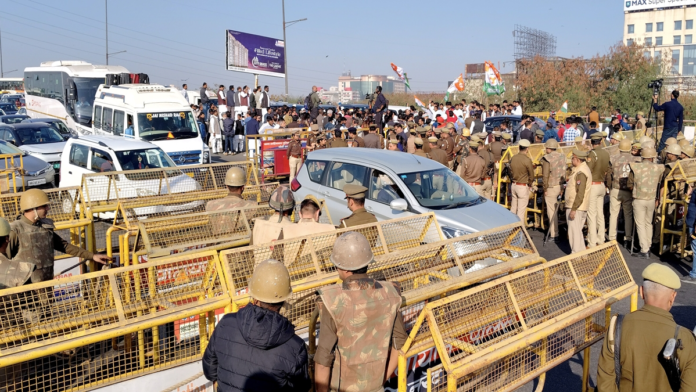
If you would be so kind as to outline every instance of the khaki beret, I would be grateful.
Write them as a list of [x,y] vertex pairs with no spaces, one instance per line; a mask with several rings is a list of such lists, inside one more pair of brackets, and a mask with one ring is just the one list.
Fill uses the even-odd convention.
[[485,140],[488,136],[487,132],[483,131],[482,133],[481,131],[478,135],[481,140]]
[[448,134],[452,131],[448,128],[445,128],[440,132]]
[[450,129],[454,129],[455,128],[454,124],[450,122],[450,124],[449,122],[446,126],[446,128]]
[[427,132],[428,131],[432,129],[432,125],[428,124],[426,124],[425,126],[424,124],[424,128]]
[[415,145],[417,145],[422,146],[424,142],[423,141],[421,138],[417,137],[414,141]]
[[500,137],[502,136],[502,132],[499,131],[496,131],[492,132],[493,136],[496,137]]
[[474,148],[478,148],[478,147],[480,144],[480,142],[478,141],[470,141],[469,143],[469,147]]
[[572,153],[577,157],[582,159],[586,159],[589,155],[589,151],[584,150],[574,149]]
[[348,184],[343,187],[343,190],[346,195],[345,199],[346,198],[351,197],[349,198],[361,199],[365,198],[365,193],[369,190],[365,187],[360,185]]
[[407,125],[409,128],[413,128],[416,127],[416,123],[414,122],[408,122]]
[[428,141],[431,143],[437,143],[438,139],[436,137],[432,136],[428,138]]
[[415,128],[411,128],[410,126],[409,131],[409,133],[412,134],[417,134],[417,130]]
[[597,132],[591,135],[591,137],[592,140],[600,140],[604,138],[601,134],[602,133]]
[[312,131],[318,131],[319,129],[319,128],[318,124],[312,124],[310,128],[311,128]]
[[544,137],[543,136],[545,135],[544,131],[540,130],[536,130],[535,134],[538,136]]
[[435,134],[440,134],[442,133],[442,129],[440,128],[435,128],[434,130]]
[[512,136],[511,135],[507,133],[503,133],[502,136],[503,139],[507,140],[511,140],[512,138]]
[[532,144],[526,139],[522,139],[521,141],[520,139],[519,146],[522,147],[528,147]]
[[426,133],[426,129],[424,127],[420,126],[418,127],[416,127],[416,129],[417,133],[421,134]]
[[642,273],[643,280],[648,280],[659,284],[674,290],[680,289],[681,285],[680,277],[669,267],[659,263],[652,263],[645,268]]
[[478,142],[482,140],[475,134],[476,135],[471,136],[470,139],[471,141],[475,141]]

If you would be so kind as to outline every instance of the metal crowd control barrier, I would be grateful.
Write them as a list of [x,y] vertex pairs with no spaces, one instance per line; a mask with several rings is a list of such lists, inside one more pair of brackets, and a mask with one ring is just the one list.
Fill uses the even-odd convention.
[[[559,111],[557,111],[556,114],[556,120],[561,123],[565,122],[565,119],[572,116],[580,116],[580,113],[567,113]],[[531,116],[533,116],[537,118],[541,118],[542,120],[547,121],[550,116],[550,112],[546,111],[548,112],[541,112],[525,113]]]
[[214,164],[181,166],[172,168],[156,169],[148,169],[84,174],[82,180],[82,191],[84,195],[86,204],[91,213],[111,213],[115,212],[120,201],[189,192],[225,189],[224,178],[227,170],[233,167],[241,167],[247,172],[247,185],[259,185],[257,173],[251,162],[227,162]]
[[4,194],[9,192],[18,193],[17,174],[22,176],[19,186],[19,191],[22,192],[25,190],[24,181],[23,177],[25,173],[23,167],[23,158],[21,154],[14,155],[12,154],[0,154],[0,159],[4,164],[0,170],[0,193]]
[[[199,360],[215,325],[215,309],[224,308],[230,300],[217,253],[213,251],[199,251],[194,258],[178,254],[157,261],[23,286],[2,291],[3,300],[0,305],[0,385],[8,391],[74,391],[91,389],[167,368]],[[130,345],[133,336],[136,344]]]
[[[367,238],[376,257],[387,255],[397,257],[404,250],[418,247],[424,244],[440,244],[442,236],[433,213],[418,215],[341,229],[333,231],[253,246],[222,251],[220,255],[230,283],[230,293],[234,301],[228,311],[234,311],[249,302],[248,289],[248,282],[256,265],[265,260],[271,258],[283,261],[289,270],[293,289],[292,299],[288,301],[284,313],[297,328],[308,326],[312,312],[315,308],[314,293],[317,288],[335,283],[338,279],[336,270],[329,258],[336,238],[345,232],[354,231],[360,232]],[[394,261],[392,266],[385,263],[382,267],[370,267],[374,270],[393,278],[397,274],[401,273],[404,277],[404,285],[427,286],[429,278],[434,283],[441,274],[433,259],[428,267],[410,265],[411,260],[407,258]],[[421,268],[433,268],[430,277],[424,276],[415,281],[405,277]],[[450,262],[450,268],[458,266]],[[448,250],[442,248],[443,255]],[[520,247],[523,251],[528,248]],[[443,260],[442,265],[448,264]]]
[[[673,252],[674,251],[678,252],[683,259],[690,249],[690,234],[686,225],[686,217],[689,201],[687,195],[688,184],[693,184],[696,180],[696,159],[676,160],[671,170],[666,166],[665,170],[667,171],[662,187],[660,208],[658,212],[660,215],[660,255],[667,251]],[[666,235],[669,235],[669,244],[665,249]],[[682,215],[681,220],[681,224],[679,224],[679,215]],[[680,206],[683,213],[679,214]],[[675,238],[679,241],[675,245]]]
[[[419,316],[399,357],[398,370],[400,392],[406,391],[406,358],[435,345],[442,363],[427,370],[428,391],[512,390],[534,379],[584,349],[583,383],[586,387],[589,374],[589,347],[603,337],[610,315],[610,307],[616,300],[635,295],[637,287],[616,243],[612,242],[596,248],[529,268],[427,304]],[[636,309],[637,301],[632,298],[632,310]]]

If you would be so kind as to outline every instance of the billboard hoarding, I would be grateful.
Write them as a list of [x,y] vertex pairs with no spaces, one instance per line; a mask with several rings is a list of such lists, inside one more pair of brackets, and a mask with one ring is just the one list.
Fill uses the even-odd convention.
[[272,38],[255,35],[232,30],[226,30],[226,69],[230,71],[235,71],[277,77],[285,77],[285,54],[284,41]]
[[651,10],[653,9],[679,7],[691,5],[696,5],[696,0],[622,0],[624,4],[624,11],[628,11]]

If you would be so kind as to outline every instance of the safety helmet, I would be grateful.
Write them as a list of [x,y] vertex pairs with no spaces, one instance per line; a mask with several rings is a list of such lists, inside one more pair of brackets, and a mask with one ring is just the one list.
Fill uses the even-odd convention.
[[666,145],[670,145],[677,144],[677,139],[673,137],[669,137],[671,138],[666,139],[665,143]]
[[678,145],[683,149],[687,146],[691,145],[690,144],[689,141],[685,139],[682,139],[678,141]]
[[680,146],[678,144],[674,143],[667,146],[666,149],[665,148],[667,154],[672,154],[678,157],[680,156],[682,151]]
[[350,271],[354,271],[362,268],[368,265],[374,258],[370,245],[365,236],[357,232],[351,231],[341,235],[335,242],[332,252],[330,256],[330,261],[337,267],[343,270]]
[[558,142],[554,139],[550,139],[545,143],[544,144],[545,148],[556,149],[559,147]]
[[639,139],[639,143],[643,144],[644,142],[648,141],[652,141],[653,139],[648,136],[643,136]]
[[49,200],[45,192],[39,189],[31,189],[27,191],[22,193],[20,200],[20,208],[22,212],[40,207],[49,204]]
[[619,148],[618,146],[619,151],[625,152],[629,152],[631,149],[631,142],[629,139],[625,138],[619,142]]
[[657,157],[657,153],[655,149],[653,148],[648,147],[644,147],[641,151],[641,157],[644,158],[653,158]]
[[285,185],[281,185],[276,188],[271,195],[269,201],[269,206],[274,210],[278,212],[282,212],[291,210],[295,207],[295,202],[293,194],[290,188]]
[[686,147],[682,148],[682,153],[686,155],[689,158],[694,158],[694,153],[695,151],[693,146],[687,145]]
[[227,172],[225,178],[225,185],[228,186],[238,187],[246,185],[247,176],[244,170],[240,167],[231,167]]
[[0,237],[2,237],[9,236],[11,229],[10,225],[6,219],[4,218],[0,218]]
[[462,136],[468,137],[469,135],[470,137],[470,132],[469,128],[463,128],[462,132]]
[[259,301],[272,304],[283,302],[291,296],[292,290],[289,272],[283,263],[273,259],[267,259],[256,266],[249,282],[249,288],[251,297]]

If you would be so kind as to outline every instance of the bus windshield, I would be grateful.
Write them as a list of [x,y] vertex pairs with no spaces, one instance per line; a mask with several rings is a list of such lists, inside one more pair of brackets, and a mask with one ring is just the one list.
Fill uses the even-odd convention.
[[75,105],[75,117],[77,122],[82,125],[91,126],[92,116],[92,107],[95,99],[95,95],[99,85],[104,83],[104,78],[88,78],[74,77],[72,79],[76,85],[77,95]]
[[199,134],[197,126],[190,111],[185,112],[163,112],[141,113],[137,115],[138,132],[140,139],[147,141],[153,141],[197,138]]

